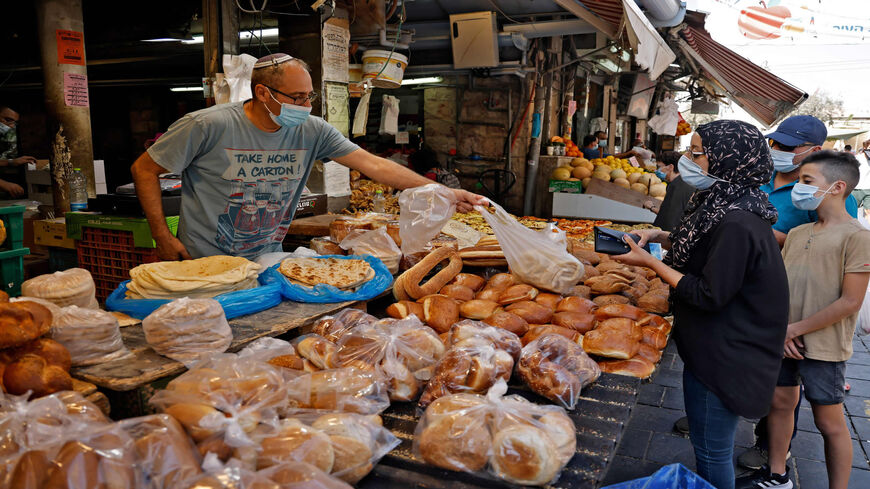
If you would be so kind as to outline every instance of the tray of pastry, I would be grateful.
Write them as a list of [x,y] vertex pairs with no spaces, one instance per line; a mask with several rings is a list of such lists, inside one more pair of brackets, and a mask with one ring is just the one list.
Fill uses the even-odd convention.
[[[636,401],[639,379],[619,375],[603,374],[598,380],[584,390],[575,409],[567,412],[574,422],[577,432],[577,451],[564,469],[555,483],[547,487],[581,489],[597,487],[605,475],[607,466],[613,456]],[[415,403],[393,403],[389,409],[382,414],[384,425],[401,440],[401,445],[385,456],[371,474],[358,485],[362,489],[404,489],[420,487],[431,488],[470,489],[499,487],[510,488],[521,487],[486,474],[447,471],[425,463],[414,454],[412,448],[415,428],[420,419]],[[548,400],[533,393],[520,385],[513,385],[507,394],[518,394],[538,404],[552,404]]]

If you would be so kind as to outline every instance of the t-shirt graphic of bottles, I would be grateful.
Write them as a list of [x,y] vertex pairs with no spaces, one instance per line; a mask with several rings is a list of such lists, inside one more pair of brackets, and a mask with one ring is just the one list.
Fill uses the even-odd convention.
[[223,214],[218,217],[217,244],[226,252],[241,256],[257,255],[265,246],[282,242],[294,214],[291,209],[292,197],[299,181],[291,181],[287,177],[274,181],[260,179],[255,182],[245,182],[240,179],[233,180],[231,193]]

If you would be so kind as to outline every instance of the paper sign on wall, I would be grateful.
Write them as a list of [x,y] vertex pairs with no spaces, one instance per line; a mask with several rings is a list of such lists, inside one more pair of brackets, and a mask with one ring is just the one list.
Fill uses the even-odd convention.
[[322,35],[322,40],[323,44],[322,51],[323,55],[322,60],[322,64],[323,80],[344,83],[348,83],[349,79],[349,48],[350,32],[346,24],[347,20],[337,19],[331,19],[323,24]]
[[63,89],[65,105],[72,107],[89,107],[89,100],[87,80],[86,75],[64,72],[64,76]]
[[85,58],[83,38],[83,32],[64,30],[56,30],[57,56],[59,64],[85,65]]
[[400,131],[396,133],[395,138],[395,144],[409,144],[409,132],[407,131]]
[[348,90],[346,85],[334,83],[326,82],[325,87],[326,96],[325,98],[326,106],[325,113],[327,122],[340,131],[343,135],[347,137],[350,129],[350,120]]

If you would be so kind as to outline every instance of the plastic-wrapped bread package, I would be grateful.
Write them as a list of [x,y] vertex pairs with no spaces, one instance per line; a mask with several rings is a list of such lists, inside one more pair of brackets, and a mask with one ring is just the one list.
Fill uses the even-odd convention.
[[329,369],[334,367],[334,357],[338,347],[332,342],[317,334],[313,334],[304,335],[293,340],[292,344],[296,351],[297,355],[308,361],[312,365],[320,370]]
[[379,416],[347,413],[336,413],[324,414],[308,413],[298,417],[283,419],[278,432],[264,437],[260,441],[260,448],[255,455],[255,467],[261,470],[281,463],[295,461],[303,462],[313,465],[319,469],[349,483],[356,483],[368,474],[380,459],[399,444],[399,440],[383,427]]
[[275,465],[262,470],[256,470],[246,466],[240,460],[230,460],[225,466],[220,460],[213,456],[208,456],[203,463],[204,473],[190,478],[172,489],[353,489],[350,485],[324,472],[313,465],[303,462],[290,461]]
[[505,396],[507,384],[499,380],[485,396],[474,394],[454,394],[439,398],[426,409],[415,431],[414,452],[428,463],[449,470],[468,472],[479,472],[487,468],[491,474],[503,480],[520,485],[542,486],[554,482],[576,451],[576,428],[562,407],[537,405],[517,396]]
[[346,333],[359,326],[375,323],[378,319],[358,309],[348,308],[339,312],[333,316],[326,316],[320,319],[313,327],[312,332],[321,336],[332,342],[337,342]]
[[54,318],[51,330],[51,337],[66,347],[71,356],[73,366],[89,365],[106,362],[123,357],[129,353],[123,342],[117,319],[110,313],[97,309],[89,309],[76,306],[68,306],[61,309],[60,313]]
[[263,337],[253,342],[237,353],[239,358],[252,358],[257,360],[266,362],[276,367],[284,367],[280,370],[289,369],[310,372],[321,370],[308,360],[298,355],[293,345],[286,341],[275,338],[267,337]]
[[12,303],[23,302],[34,302],[43,306],[49,309],[52,315],[52,317],[56,317],[60,311],[62,307],[46,299],[37,297],[32,297],[20,296],[22,297],[10,298],[8,302]]
[[95,296],[95,283],[89,271],[79,268],[73,268],[68,270],[37,276],[22,283],[22,296],[35,297],[47,300],[60,307],[64,307],[73,305],[90,309],[99,309],[99,305]]
[[383,261],[391,273],[394,275],[398,273],[402,255],[401,251],[394,241],[387,233],[387,229],[384,227],[373,230],[353,230],[338,244],[342,249],[351,251],[352,255],[371,255]]
[[321,413],[342,412],[365,414],[377,414],[389,407],[388,390],[382,378],[372,369],[359,369],[351,367],[345,367],[311,372],[282,368],[286,381],[287,396],[286,403],[280,413],[283,417],[297,416],[303,413],[317,412]]
[[138,468],[144,474],[148,489],[177,488],[181,482],[202,474],[200,454],[179,423],[171,416],[163,414],[126,419],[119,422],[119,426],[133,439]]
[[437,399],[454,393],[471,393],[480,394],[484,393],[500,380],[505,382],[509,381],[514,365],[514,361],[511,354],[485,341],[479,344],[450,348],[440,360],[419,401],[420,408],[424,408]]
[[186,364],[192,363],[203,356],[226,351],[233,339],[232,332],[220,303],[213,299],[199,299],[181,298],[168,303],[160,307],[143,320],[142,325],[146,340],[157,353]]
[[359,327],[344,335],[338,342],[338,349],[334,357],[334,364],[342,366],[351,366],[361,369],[372,369],[383,379],[387,386],[391,401],[413,401],[420,395],[423,383],[430,378],[435,365],[445,352],[444,345],[432,329],[426,326],[415,316],[410,316],[404,319],[383,319],[369,326]]
[[450,330],[446,344],[451,347],[461,347],[478,345],[482,342],[486,342],[499,349],[503,350],[511,355],[515,361],[519,359],[522,348],[522,344],[520,338],[515,334],[505,329],[489,325],[482,322],[467,319],[454,324]]
[[278,427],[278,411],[287,405],[287,388],[281,372],[275,367],[255,359],[240,359],[235,355],[224,353],[200,362],[183,374],[170,382],[165,390],[159,391],[148,401],[154,406],[177,419],[196,443],[202,455],[211,452],[218,453],[224,460],[232,456],[234,448],[254,446],[251,433],[270,432]]
[[524,347],[516,369],[519,376],[533,391],[568,409],[574,409],[582,389],[597,380],[601,373],[597,363],[586,354],[580,345],[558,334],[545,334]]

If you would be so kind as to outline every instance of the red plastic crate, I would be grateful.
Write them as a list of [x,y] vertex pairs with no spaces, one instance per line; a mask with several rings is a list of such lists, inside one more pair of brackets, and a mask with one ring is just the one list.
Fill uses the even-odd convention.
[[96,285],[96,297],[102,303],[117,288],[120,283],[130,278],[129,271],[139,265],[158,261],[157,250],[150,248],[138,248],[133,245],[133,232],[86,227],[82,228],[82,239],[77,242],[77,253],[79,266],[91,272]]

